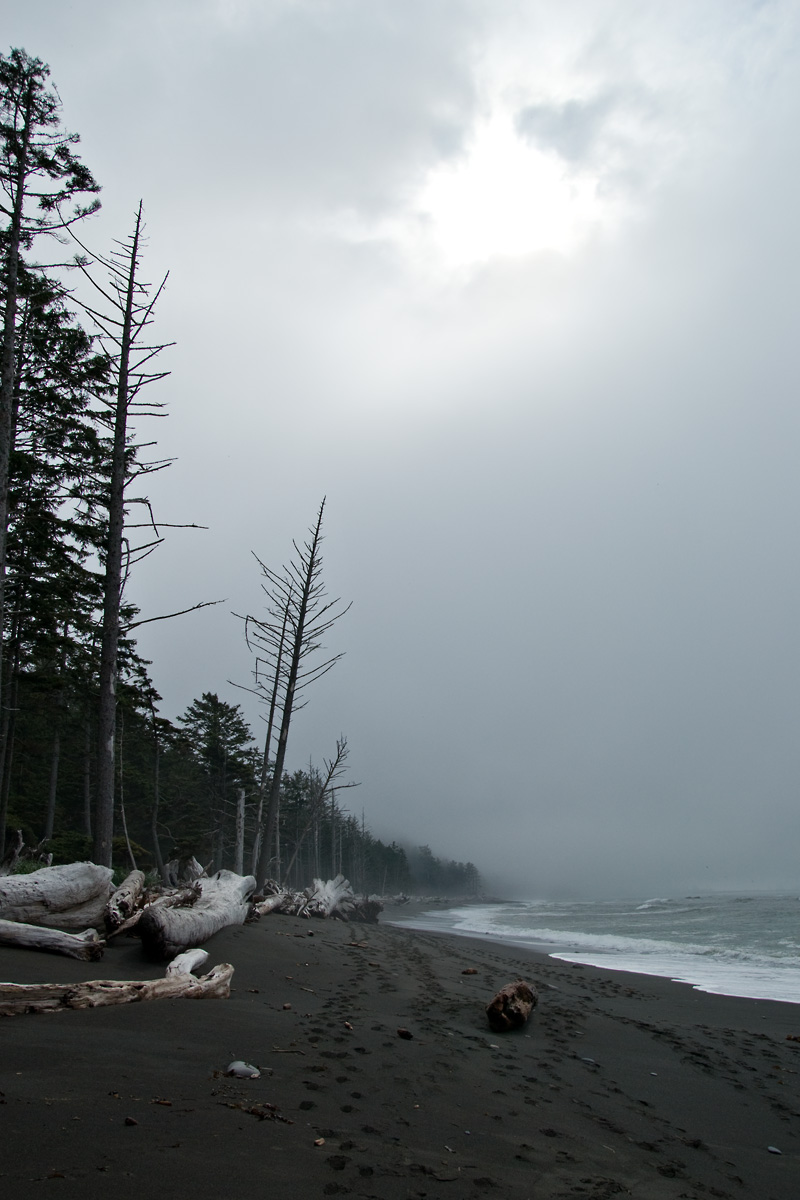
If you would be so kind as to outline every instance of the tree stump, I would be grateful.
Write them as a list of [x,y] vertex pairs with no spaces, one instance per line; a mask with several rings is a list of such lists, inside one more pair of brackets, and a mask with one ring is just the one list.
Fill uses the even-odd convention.
[[496,995],[486,1008],[489,1023],[494,1032],[504,1032],[524,1026],[538,1001],[538,994],[534,986],[520,980],[505,985]]

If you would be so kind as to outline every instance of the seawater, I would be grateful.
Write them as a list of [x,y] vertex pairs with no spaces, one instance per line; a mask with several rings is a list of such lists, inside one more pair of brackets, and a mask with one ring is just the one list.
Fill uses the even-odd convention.
[[783,895],[726,895],[649,898],[636,901],[574,902],[538,900],[468,906],[422,913],[409,920],[398,919],[393,923],[493,940],[541,951],[564,961],[669,978],[710,993],[800,1003],[800,898],[795,894]]

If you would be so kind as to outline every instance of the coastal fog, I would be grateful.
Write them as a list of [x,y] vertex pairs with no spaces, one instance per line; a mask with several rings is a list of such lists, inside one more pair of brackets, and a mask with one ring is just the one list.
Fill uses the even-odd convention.
[[83,158],[103,185],[103,208],[81,235],[100,251],[128,233],[139,197],[145,198],[149,278],[171,273],[156,320],[159,339],[176,341],[160,391],[171,415],[152,430],[161,456],[178,460],[149,487],[160,520],[208,525],[207,532],[178,531],[132,575],[128,593],[146,618],[214,598],[224,605],[142,628],[138,640],[170,718],[209,690],[242,707],[260,737],[263,725],[248,685],[252,666],[235,613],[260,612],[260,574],[251,552],[275,568],[290,557],[326,495],[325,577],[330,593],[354,604],[327,640],[345,658],[311,690],[290,734],[288,767],[322,762],[343,732],[350,745],[350,809],[376,834],[477,864],[492,889],[526,895],[642,895],[797,886],[800,755],[800,506],[797,302],[800,8],[786,0],[653,3],[373,0],[328,4],[143,0],[132,6],[0,0],[4,40],[48,61]]

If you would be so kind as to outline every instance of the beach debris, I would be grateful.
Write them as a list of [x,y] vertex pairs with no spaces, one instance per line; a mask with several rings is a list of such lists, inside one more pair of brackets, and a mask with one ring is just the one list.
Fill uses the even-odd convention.
[[191,948],[176,956],[168,965],[166,969],[166,975],[187,974],[192,974],[200,967],[204,966],[209,958],[209,953],[201,948]]
[[238,1078],[253,1079],[260,1078],[261,1074],[260,1070],[254,1066],[241,1060],[235,1060],[229,1064],[224,1075]]
[[145,877],[143,871],[135,870],[130,872],[123,882],[108,900],[104,913],[104,921],[106,930],[110,933],[117,929],[134,914],[139,907],[145,887]]
[[402,1039],[407,1040],[413,1039],[413,1035],[411,1031],[404,1027],[399,1027],[397,1030],[397,1036]]
[[124,1124],[127,1126],[138,1126],[138,1121],[134,1118],[129,1116],[124,1119]]
[[321,1137],[314,1140],[314,1146],[319,1147],[326,1145],[326,1138]]
[[231,964],[221,964],[199,978],[187,973],[171,974],[159,979],[139,981],[93,980],[75,984],[26,984],[0,983],[0,1016],[57,1011],[65,1009],[84,1009],[166,998],[227,998],[230,994],[230,983],[234,969]]
[[128,918],[107,933],[107,938],[110,939],[124,933],[129,934],[136,928],[144,913],[153,908],[183,908],[192,906],[200,898],[201,890],[199,882],[195,881],[175,888],[166,889],[161,887],[146,890],[139,896],[137,908]]
[[384,904],[376,897],[356,897],[351,884],[342,874],[330,880],[314,879],[312,885],[301,892],[290,892],[272,879],[264,885],[265,895],[254,903],[254,915],[263,916],[272,913],[309,917],[334,918],[350,921],[376,923]]
[[783,1153],[779,1148],[771,1145],[767,1147],[768,1152],[773,1154],[780,1155]]
[[255,1116],[261,1120],[269,1120],[281,1122],[287,1124],[295,1124],[292,1120],[282,1115],[278,1106],[263,1101],[251,1104],[229,1101],[220,1101],[224,1106],[233,1109]]
[[169,886],[176,887],[191,883],[206,875],[206,871],[193,855],[177,857],[168,861],[165,866],[166,880]]
[[504,986],[486,1007],[486,1013],[491,1028],[496,1032],[503,1032],[523,1027],[538,1002],[538,994],[534,986],[520,979]]
[[98,935],[96,929],[90,927],[79,934],[74,934],[55,929],[14,921],[0,919],[0,945],[13,946],[60,954],[87,961],[95,961],[102,958],[106,943]]
[[152,905],[145,910],[137,926],[143,949],[148,957],[159,959],[171,958],[188,948],[201,945],[222,928],[243,924],[251,912],[250,899],[256,888],[256,881],[253,875],[244,876],[222,869],[211,877],[199,879],[194,886],[200,888],[200,895],[190,908],[177,908]]
[[31,873],[0,878],[0,919],[71,931],[81,931],[90,926],[102,926],[104,913],[112,888],[112,869],[89,862],[81,862],[55,867],[43,867]]
[[469,967],[462,970],[462,975],[478,975],[478,969],[471,967]]
[[786,1035],[786,1040],[800,1043],[800,1035],[788,1034],[790,1035]]

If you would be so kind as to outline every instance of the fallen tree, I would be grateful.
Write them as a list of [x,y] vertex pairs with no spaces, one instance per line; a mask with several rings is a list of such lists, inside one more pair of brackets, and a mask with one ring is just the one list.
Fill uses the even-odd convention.
[[226,998],[230,996],[230,983],[234,969],[231,964],[220,964],[207,974],[198,978],[184,970],[170,973],[159,979],[140,981],[96,980],[75,984],[28,984],[0,983],[0,1016],[5,1016],[60,1011],[66,1009],[84,1009],[151,1000],[171,998],[187,998],[191,999]]
[[201,945],[221,929],[233,925],[243,924],[253,911],[250,899],[257,885],[254,876],[241,876],[229,871],[223,870],[210,877],[197,880],[200,895],[190,909],[152,905],[144,911],[137,925],[137,932],[141,939],[144,953],[149,957],[159,960],[170,958],[188,948]]
[[102,926],[105,909],[112,891],[112,870],[87,861],[54,867],[44,867],[29,874],[0,877],[0,919],[67,930],[83,930],[90,926]]
[[103,955],[106,944],[98,935],[94,928],[87,929],[81,934],[71,934],[57,929],[45,928],[24,923],[0,919],[0,945],[22,947],[60,954],[87,961],[99,960]]

